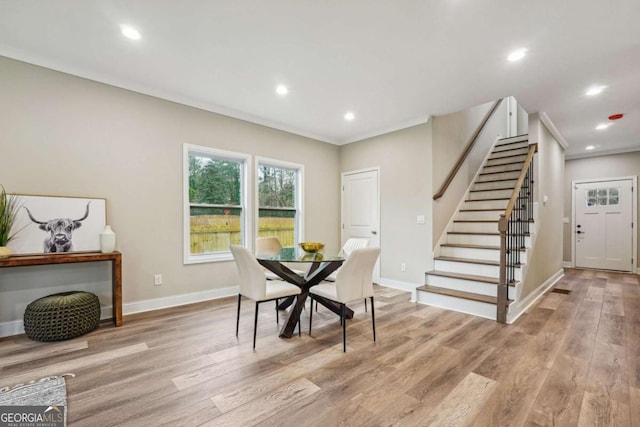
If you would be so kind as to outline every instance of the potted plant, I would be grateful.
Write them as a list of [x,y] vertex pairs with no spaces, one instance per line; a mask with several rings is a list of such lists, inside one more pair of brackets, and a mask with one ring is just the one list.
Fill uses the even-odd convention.
[[7,246],[10,241],[12,241],[20,230],[15,230],[12,232],[20,205],[20,198],[16,196],[7,194],[3,186],[0,184],[0,259],[10,256],[11,252]]

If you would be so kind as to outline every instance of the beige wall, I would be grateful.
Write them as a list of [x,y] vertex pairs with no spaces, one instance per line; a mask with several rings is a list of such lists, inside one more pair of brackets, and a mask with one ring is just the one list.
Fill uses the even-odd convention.
[[[542,123],[538,119],[538,114],[531,114],[529,120],[529,126],[530,142],[538,142],[538,153],[535,159],[536,172],[534,178],[536,182],[536,188],[534,192],[535,199],[538,204],[538,212],[535,225],[536,233],[533,247],[528,254],[528,264],[520,297],[524,298],[562,269],[562,222],[564,206],[564,193],[561,186],[564,181],[564,149]],[[542,201],[545,196],[549,197],[546,204]]]
[[[362,141],[342,146],[340,152],[341,156],[340,171],[345,172],[380,166],[381,256],[381,282],[394,285],[389,281],[395,281],[417,285],[424,285],[424,273],[432,268],[432,234],[431,230],[432,188],[431,165],[432,161],[431,122]],[[416,215],[425,215],[425,224],[416,224]],[[401,263],[406,263],[407,272],[401,271]]]
[[[577,180],[605,178],[635,176],[640,176],[640,151],[635,152],[579,159],[567,160],[565,166],[565,172],[564,191],[565,195],[564,208],[564,216],[573,222],[572,213],[572,193],[571,189],[572,181]],[[571,234],[574,229],[572,222],[564,225],[564,261],[571,262],[572,258]],[[635,221],[639,242],[640,240],[640,227],[636,226],[639,224],[640,218],[636,218]],[[640,257],[636,261],[635,267],[637,268]]]
[[[183,143],[196,144],[303,164],[305,168],[305,239],[325,241],[330,249],[339,247],[339,147],[276,130],[0,57],[0,181],[10,192],[51,195],[98,197],[107,199],[107,217],[118,237],[117,247],[123,254],[123,292],[125,306],[131,303],[231,287],[236,283],[235,265],[232,261],[183,266],[182,169]],[[0,323],[20,319],[25,305],[35,297],[63,289],[82,287],[98,292],[104,305],[110,302],[109,274],[107,265],[94,265],[27,268],[0,271]],[[161,286],[153,286],[153,273],[162,273],[164,282]]]
[[[507,137],[507,102],[503,101],[499,107],[494,113],[479,136],[477,142],[469,156],[457,174],[444,195],[433,204],[433,245],[436,245],[478,170],[496,139]],[[471,136],[494,103],[490,102],[458,112],[433,118],[433,170],[434,194],[438,191],[463,152]]]

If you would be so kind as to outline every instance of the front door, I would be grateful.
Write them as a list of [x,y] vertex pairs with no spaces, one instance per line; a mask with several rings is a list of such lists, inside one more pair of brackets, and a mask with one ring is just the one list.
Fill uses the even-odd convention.
[[[379,218],[379,184],[378,169],[361,171],[343,173],[342,179],[342,245],[350,238],[369,238],[369,247],[380,247]],[[379,260],[374,270],[374,281],[378,281],[380,276]]]
[[620,180],[576,183],[574,187],[575,219],[574,223],[576,267],[625,271],[633,271],[633,235],[634,231],[632,223],[633,202],[632,179],[622,179]]

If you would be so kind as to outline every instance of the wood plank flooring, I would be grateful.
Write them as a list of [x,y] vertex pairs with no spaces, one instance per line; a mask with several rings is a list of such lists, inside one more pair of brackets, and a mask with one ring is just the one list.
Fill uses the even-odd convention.
[[365,312],[363,303],[354,304],[355,318],[348,321],[348,353],[342,353],[341,331],[337,316],[322,308],[314,317],[314,333],[308,336],[308,313],[303,313],[303,336],[280,340],[273,307],[263,304],[259,320],[256,352],[252,351],[253,304],[243,303],[239,339],[235,337],[236,297],[125,317],[124,327],[116,328],[105,321],[98,330],[77,339],[58,343],[36,343],[23,336],[0,339],[0,387],[72,371],[77,377],[68,379],[69,426],[136,426],[159,425],[186,426],[449,426],[640,426],[640,287],[637,275],[568,269],[555,288],[569,290],[568,294],[549,292],[513,325],[502,325],[492,321],[410,302],[408,293],[376,286],[377,343],[372,342],[370,312]]

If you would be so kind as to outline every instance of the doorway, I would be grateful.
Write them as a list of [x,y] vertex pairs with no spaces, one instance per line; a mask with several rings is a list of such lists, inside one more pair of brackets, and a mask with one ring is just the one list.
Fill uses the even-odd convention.
[[[350,238],[369,238],[369,247],[380,247],[380,221],[379,182],[379,168],[373,168],[342,173],[342,225],[341,242],[342,246]],[[374,269],[373,278],[374,282],[379,282],[380,274],[380,259]]]
[[637,177],[626,177],[575,181],[572,183],[573,221],[572,240],[575,266],[581,268],[599,269],[634,272],[637,255],[637,239],[634,221],[637,216],[636,199],[635,189],[637,185]]

